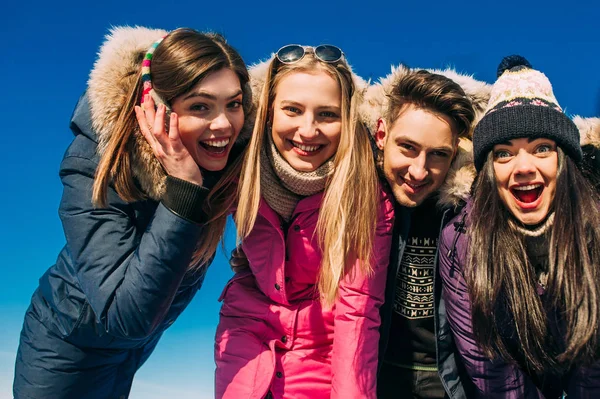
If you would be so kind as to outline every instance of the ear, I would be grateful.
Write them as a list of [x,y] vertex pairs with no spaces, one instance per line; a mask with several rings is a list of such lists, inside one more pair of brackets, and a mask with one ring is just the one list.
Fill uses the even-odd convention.
[[375,139],[377,146],[380,150],[383,150],[385,144],[387,132],[387,129],[386,124],[384,120],[380,118],[377,122],[377,130],[375,135]]

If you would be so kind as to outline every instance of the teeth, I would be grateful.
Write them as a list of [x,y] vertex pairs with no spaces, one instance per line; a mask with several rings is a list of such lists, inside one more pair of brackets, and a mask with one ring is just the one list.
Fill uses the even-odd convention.
[[224,147],[228,145],[230,141],[230,140],[228,137],[227,139],[217,140],[203,141],[203,143],[209,146],[218,147]]
[[320,145],[314,145],[312,146],[300,144],[301,143],[292,142],[294,146],[304,151],[308,152],[312,152],[317,150],[318,148],[319,150]]
[[526,191],[535,189],[541,186],[541,184],[530,184],[532,185],[523,186],[519,186],[512,188],[515,190],[522,191]]
[[408,182],[406,182],[407,185],[413,188],[418,188],[423,186],[427,183],[416,184],[413,184]]

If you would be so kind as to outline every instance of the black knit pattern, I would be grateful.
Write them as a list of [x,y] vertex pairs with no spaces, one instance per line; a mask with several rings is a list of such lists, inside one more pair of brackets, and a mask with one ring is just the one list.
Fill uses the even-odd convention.
[[482,168],[489,151],[497,144],[518,138],[548,138],[554,140],[561,149],[577,163],[581,162],[583,156],[579,141],[579,132],[575,124],[563,113],[547,106],[521,105],[517,106],[501,108],[488,113],[483,118],[476,126],[473,136],[473,147],[475,166],[478,172]]

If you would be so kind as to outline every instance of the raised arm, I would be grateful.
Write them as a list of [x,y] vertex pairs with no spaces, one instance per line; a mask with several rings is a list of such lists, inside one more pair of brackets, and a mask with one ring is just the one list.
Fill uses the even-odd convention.
[[147,337],[159,326],[167,313],[190,263],[194,249],[203,230],[202,213],[198,211],[207,191],[203,188],[175,178],[169,178],[167,182],[167,193],[161,202],[143,201],[133,204],[128,204],[121,200],[113,189],[109,187],[107,206],[103,208],[94,208],[91,198],[93,180],[97,164],[95,145],[89,138],[79,135],[68,151],[61,165],[60,174],[64,189],[59,211],[67,241],[67,247],[79,284],[97,319],[109,334],[135,339]]

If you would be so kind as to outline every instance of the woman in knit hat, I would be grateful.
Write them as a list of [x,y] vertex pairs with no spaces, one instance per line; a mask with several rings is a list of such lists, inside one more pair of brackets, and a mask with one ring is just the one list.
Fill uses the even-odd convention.
[[391,242],[393,211],[391,203],[379,187],[367,130],[359,121],[357,110],[361,96],[360,82],[354,78],[341,50],[333,46],[312,47],[292,45],[281,48],[267,64],[253,70],[267,73],[261,86],[255,127],[244,163],[239,201],[235,217],[239,236],[250,267],[237,273],[223,291],[220,323],[216,329],[216,398],[375,398],[379,327],[379,309],[384,299],[385,280]]
[[510,56],[502,61],[486,113],[475,129],[473,137],[475,167],[479,173],[473,188],[472,199],[457,218],[444,229],[440,246],[440,269],[448,318],[460,356],[473,386],[473,397],[524,398],[600,398],[600,366],[598,346],[598,332],[600,317],[600,199],[594,186],[584,177],[579,132],[574,123],[563,113],[554,96],[549,80],[520,56]]
[[[247,70],[239,54],[219,35],[205,34],[189,29],[178,29],[170,33],[142,28],[117,28],[112,30],[102,48],[90,77],[88,89],[75,110],[71,124],[75,136],[62,161],[60,174],[64,189],[59,211],[67,242],[54,265],[41,278],[26,314],[17,355],[14,386],[14,398],[91,399],[128,397],[135,372],[150,356],[162,334],[188,305],[202,284],[207,267],[223,234],[227,215],[234,200],[241,164],[240,153],[244,146],[243,126],[251,104]],[[141,130],[136,119],[136,109],[142,123]],[[142,101],[145,113],[137,107]]]

